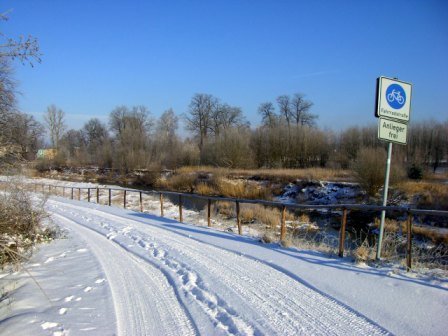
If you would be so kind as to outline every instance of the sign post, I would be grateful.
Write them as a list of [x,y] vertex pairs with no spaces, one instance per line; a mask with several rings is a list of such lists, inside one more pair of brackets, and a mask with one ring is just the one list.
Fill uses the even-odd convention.
[[[407,141],[407,125],[410,119],[410,112],[412,88],[412,84],[393,79],[380,76],[377,80],[376,105],[375,116],[379,118],[378,127],[378,138],[388,142],[388,151],[386,164],[385,179],[383,191],[383,206],[387,205],[390,171],[392,152],[392,143],[406,145]],[[376,257],[378,261],[381,257],[381,253],[386,211],[382,209]]]

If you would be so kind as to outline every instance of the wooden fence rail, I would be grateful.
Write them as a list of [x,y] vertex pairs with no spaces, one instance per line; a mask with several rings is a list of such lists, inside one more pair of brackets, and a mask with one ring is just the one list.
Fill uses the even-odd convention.
[[[211,201],[222,201],[235,203],[236,208],[236,219],[238,230],[238,234],[242,235],[242,230],[240,214],[240,204],[260,204],[265,206],[281,208],[280,231],[280,238],[283,242],[286,238],[286,213],[287,209],[311,210],[325,209],[330,210],[342,210],[341,225],[339,235],[339,256],[343,258],[344,254],[345,238],[347,218],[349,211],[355,210],[379,212],[384,210],[390,212],[407,213],[407,226],[406,263],[408,269],[411,269],[412,233],[412,219],[414,215],[431,215],[448,217],[448,211],[424,209],[416,209],[408,207],[392,206],[384,206],[357,204],[343,204],[321,205],[295,204],[261,200],[254,200],[212,196],[205,196],[194,194],[165,191],[144,191],[136,189],[120,188],[94,187],[84,187],[86,188],[63,186],[57,186],[44,184],[32,183],[35,192],[41,187],[42,193],[45,193],[45,187],[48,187],[48,192],[51,193],[52,187],[57,195],[57,187],[62,187],[64,198],[66,188],[71,189],[71,199],[74,199],[74,189],[78,189],[78,200],[81,200],[81,190],[87,189],[87,195],[89,203],[91,199],[90,189],[96,189],[96,202],[100,204],[100,194],[101,190],[108,190],[108,205],[112,206],[112,191],[123,192],[123,207],[127,208],[127,194],[133,192],[139,194],[140,211],[144,212],[143,203],[143,195],[159,195],[160,205],[160,216],[164,217],[164,195],[177,196],[178,200],[179,216],[179,222],[183,223],[183,198],[188,197],[207,201],[207,225],[211,227]],[[8,182],[0,181],[3,184]]]

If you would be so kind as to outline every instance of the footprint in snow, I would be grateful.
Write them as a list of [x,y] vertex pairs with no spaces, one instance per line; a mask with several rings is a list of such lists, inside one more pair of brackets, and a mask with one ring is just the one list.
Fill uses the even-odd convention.
[[77,252],[84,253],[82,252],[86,252],[89,251],[85,248],[80,248],[82,249],[78,249]]
[[60,324],[53,322],[45,322],[41,324],[42,329],[45,330],[54,328],[58,326]]
[[65,336],[70,335],[63,330],[61,331],[57,331],[53,332],[53,336]]
[[54,257],[51,257],[49,258],[44,262],[45,264],[50,262],[54,261]]
[[68,310],[67,308],[60,308],[58,312],[60,316],[61,315],[65,315]]
[[101,279],[98,279],[94,282],[97,284],[101,284],[105,282],[107,280],[103,278],[99,278]]
[[91,291],[92,289],[93,288],[89,286],[85,288],[84,291],[85,293],[86,291],[86,293]]
[[69,296],[65,298],[64,301],[65,302],[70,302],[76,297],[74,296]]

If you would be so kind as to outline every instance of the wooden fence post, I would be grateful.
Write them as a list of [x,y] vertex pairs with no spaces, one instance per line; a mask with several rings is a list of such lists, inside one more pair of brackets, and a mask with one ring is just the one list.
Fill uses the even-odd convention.
[[108,192],[109,190],[108,199],[108,205],[111,206],[111,195],[112,197],[111,193],[111,189],[109,187]]
[[161,217],[164,217],[163,200],[163,195],[164,194],[160,193],[160,207]]
[[63,197],[65,197],[65,191],[66,187],[64,185],[63,190]]
[[81,188],[78,188],[78,200],[81,200]]
[[239,201],[236,201],[236,214],[237,218],[238,234],[241,235],[242,235],[242,230],[240,218],[240,206]]
[[74,197],[74,189],[72,186],[71,191],[71,198],[73,201]]
[[97,186],[96,191],[96,203],[99,204],[99,189]]
[[182,195],[179,195],[179,222],[181,222],[182,224],[183,220],[182,205]]
[[90,202],[91,194],[90,192],[90,188],[88,188],[88,202]]
[[412,266],[412,214],[409,210],[408,214],[407,225],[407,251],[406,255],[407,263],[407,268],[408,272],[411,268]]
[[344,255],[345,236],[346,226],[347,213],[347,209],[344,208],[341,222],[340,234],[339,241],[339,257],[343,257]]
[[124,191],[123,206],[126,210],[126,196],[127,192],[125,189]]
[[207,219],[208,227],[211,227],[211,199],[208,199],[207,214]]
[[142,197],[142,193],[140,190],[139,195],[140,211],[141,212],[143,212],[143,202]]
[[281,224],[281,229],[280,240],[281,242],[285,241],[286,237],[286,207],[284,204],[282,207]]

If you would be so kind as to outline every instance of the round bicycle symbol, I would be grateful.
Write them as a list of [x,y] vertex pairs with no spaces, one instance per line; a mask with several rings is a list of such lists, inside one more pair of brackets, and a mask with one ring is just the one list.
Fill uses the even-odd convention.
[[388,103],[392,108],[397,109],[401,109],[404,105],[406,101],[406,94],[404,90],[400,85],[396,84],[392,84],[387,88],[386,93],[386,99]]

